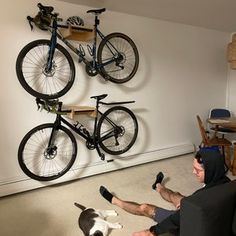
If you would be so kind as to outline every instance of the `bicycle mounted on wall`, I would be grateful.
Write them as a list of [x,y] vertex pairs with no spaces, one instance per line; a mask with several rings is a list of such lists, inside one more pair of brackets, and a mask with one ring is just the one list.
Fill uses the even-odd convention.
[[[118,32],[109,34],[106,36],[98,29],[99,21],[98,16],[106,10],[106,8],[86,11],[95,15],[95,19],[94,28],[92,29],[81,26],[66,25],[58,24],[62,19],[58,17],[59,13],[53,13],[54,8],[50,6],[44,6],[39,3],[38,5],[39,11],[35,18],[27,17],[32,29],[32,22],[41,29],[51,32],[51,40],[42,39],[30,42],[20,52],[16,61],[16,71],[19,82],[27,92],[36,97],[46,99],[54,99],[64,95],[72,86],[75,78],[75,66],[72,58],[68,51],[64,47],[57,43],[58,38],[79,57],[78,61],[84,63],[86,72],[90,77],[99,74],[106,80],[116,83],[124,83],[128,81],[134,76],[137,71],[139,62],[139,56],[137,48],[131,38],[124,34]],[[91,60],[86,59],[85,51],[80,43],[78,48],[74,47],[69,40],[81,40],[92,40],[92,46],[87,45],[88,51],[91,57]],[[98,35],[101,41],[98,45]]]
[[[96,107],[73,107],[63,106],[63,103],[56,100],[45,100],[38,98],[36,100],[37,106],[51,113],[56,114],[56,118],[54,123],[50,123],[42,124],[34,128],[27,133],[22,140],[19,146],[18,153],[18,161],[21,168],[26,175],[33,179],[41,181],[47,181],[57,179],[69,171],[75,161],[77,153],[77,145],[75,137],[71,130],[72,130],[86,141],[86,147],[90,150],[96,149],[102,161],[106,156],[99,150],[101,149],[107,153],[113,155],[120,155],[126,152],[132,147],[136,140],[138,132],[138,125],[136,117],[131,110],[121,105],[123,104],[134,103],[134,101],[117,102],[107,103],[101,101],[108,95],[103,93],[102,95],[90,97],[96,100]],[[85,114],[91,116],[94,120],[94,126],[91,132],[84,125],[73,119],[76,114],[80,115]],[[105,105],[112,106],[103,113],[99,109],[100,105]],[[66,115],[69,120],[62,117]],[[67,127],[71,129],[70,131]]]

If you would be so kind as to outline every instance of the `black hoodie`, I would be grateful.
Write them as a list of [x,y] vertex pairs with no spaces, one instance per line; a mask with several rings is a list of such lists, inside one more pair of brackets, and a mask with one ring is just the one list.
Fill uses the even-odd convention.
[[[204,180],[205,186],[202,188],[193,193],[194,194],[197,192],[210,188],[214,186],[222,184],[230,181],[230,180],[225,174],[224,158],[223,157],[219,152],[219,151],[208,149],[201,149],[197,154],[196,156],[201,156],[201,160],[205,171],[205,178]],[[152,232],[156,235],[169,232],[178,235],[179,231],[180,223],[180,210],[177,210],[177,211],[156,225],[152,226],[150,229],[151,233]]]

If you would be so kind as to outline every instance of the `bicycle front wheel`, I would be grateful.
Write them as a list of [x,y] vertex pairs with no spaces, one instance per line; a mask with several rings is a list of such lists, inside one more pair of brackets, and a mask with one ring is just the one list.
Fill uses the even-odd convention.
[[101,117],[98,123],[98,131],[97,129],[98,140],[100,147],[106,152],[113,155],[119,155],[129,150],[133,145],[137,137],[138,131],[138,125],[137,120],[135,116],[132,111],[125,107],[120,106],[116,106],[107,110]]
[[[41,181],[48,181],[56,179],[60,177],[66,173],[70,169],[74,162],[76,158],[77,150],[77,144],[75,139],[71,131],[64,127],[60,125],[55,131],[53,128],[55,124],[49,123],[38,126],[29,131],[22,140],[19,146],[18,153],[18,161],[21,168],[26,175],[33,179]],[[49,140],[52,139],[50,146],[49,144]]]
[[106,79],[111,81],[115,83],[124,83],[130,80],[134,76],[137,71],[139,63],[139,56],[137,48],[133,41],[126,35],[121,33],[113,33],[106,36],[101,42],[99,46],[97,55],[98,63],[101,66],[100,71],[102,76]]
[[17,58],[16,63],[16,71],[18,79],[23,88],[29,93],[34,96],[44,99],[54,99],[62,96],[70,89],[73,84],[75,77],[75,67],[72,58],[65,48],[58,44],[56,46],[53,59],[52,60],[52,65],[50,70],[46,70],[47,64],[48,56],[50,48],[50,40],[36,40],[26,45],[20,52]]

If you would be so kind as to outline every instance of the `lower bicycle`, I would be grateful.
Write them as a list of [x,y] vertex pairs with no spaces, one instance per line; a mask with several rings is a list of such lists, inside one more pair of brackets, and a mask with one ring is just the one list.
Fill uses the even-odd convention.
[[[77,154],[77,142],[71,130],[83,138],[86,142],[87,148],[91,150],[95,149],[102,160],[105,160],[105,156],[101,149],[107,153],[113,155],[119,155],[128,151],[134,145],[138,132],[138,125],[137,120],[133,112],[122,104],[134,103],[134,101],[117,102],[107,103],[100,101],[107,97],[107,93],[102,95],[90,97],[96,100],[96,107],[62,107],[63,103],[57,100],[44,100],[36,97],[36,102],[38,107],[56,115],[55,123],[48,123],[42,124],[34,128],[27,133],[22,140],[19,146],[18,153],[18,161],[21,168],[26,175],[33,179],[41,181],[48,181],[56,179],[60,177],[69,171],[75,161]],[[94,118],[94,127],[92,133],[83,125],[77,121],[72,121],[62,116],[68,116],[72,119],[75,114],[88,114]],[[100,105],[104,105],[113,106],[102,113],[99,109]]]

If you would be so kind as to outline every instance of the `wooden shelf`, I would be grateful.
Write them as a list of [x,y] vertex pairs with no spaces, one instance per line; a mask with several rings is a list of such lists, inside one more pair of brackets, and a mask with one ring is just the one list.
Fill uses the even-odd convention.
[[68,28],[62,28],[60,29],[60,33],[62,34],[65,39],[79,41],[90,41],[94,38],[95,34],[94,30],[90,28],[81,26],[77,27],[68,26]]

